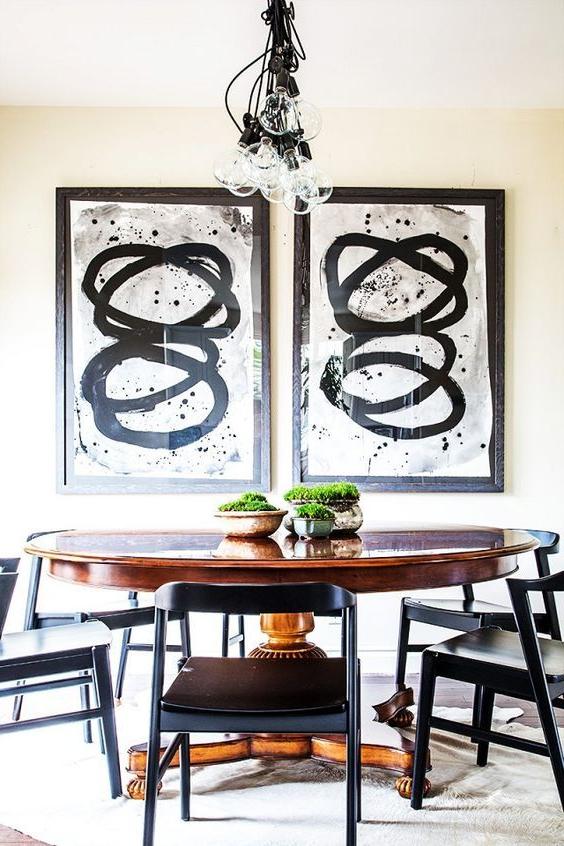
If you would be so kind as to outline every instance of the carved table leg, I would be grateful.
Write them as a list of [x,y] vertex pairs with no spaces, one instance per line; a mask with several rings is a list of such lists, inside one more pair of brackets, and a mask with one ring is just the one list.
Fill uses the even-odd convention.
[[414,705],[413,689],[403,684],[397,686],[395,692],[384,702],[373,706],[376,713],[376,720],[379,722],[385,722],[389,725],[398,728],[409,728],[413,722],[414,716],[413,712],[406,707]]
[[[396,778],[395,786],[397,791],[402,798],[409,799],[411,798],[412,788],[412,777],[404,775]],[[424,787],[423,794],[425,797],[429,794],[431,787],[431,783],[426,777],[424,780]]]
[[[145,796],[145,781],[146,783],[145,772],[137,774],[135,775],[137,776],[129,781],[126,788],[129,798],[136,800],[144,800]],[[158,793],[160,793],[162,788],[162,782],[159,782],[158,787]]]

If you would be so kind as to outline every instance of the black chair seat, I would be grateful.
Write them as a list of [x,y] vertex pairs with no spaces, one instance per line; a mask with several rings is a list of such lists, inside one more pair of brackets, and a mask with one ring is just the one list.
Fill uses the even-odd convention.
[[446,612],[458,614],[463,614],[472,617],[478,617],[489,614],[504,614],[513,619],[513,614],[512,609],[506,606],[496,604],[477,600],[466,600],[462,598],[442,599],[433,597],[423,598],[406,597],[404,601],[406,605],[413,607],[418,607],[431,608]]
[[291,712],[295,714],[326,714],[344,712],[346,700],[346,661],[341,658],[286,661],[246,658],[235,659],[207,657],[191,657],[162,698],[162,708],[166,711],[210,711],[228,714],[243,712],[247,714],[271,714]]
[[[493,628],[482,628],[455,637],[430,647],[428,651],[444,658],[451,658],[458,663],[462,661],[475,661],[498,666],[501,674],[504,670],[520,671],[528,677],[528,672],[519,636],[515,633]],[[539,643],[548,682],[554,685],[564,681],[564,643],[539,637]]]
[[75,655],[92,649],[97,646],[108,646],[111,641],[111,635],[107,627],[102,622],[88,622],[88,623],[33,630],[4,635],[0,641],[0,666],[8,666],[12,664],[21,664],[26,661],[35,662],[52,656],[61,657]]

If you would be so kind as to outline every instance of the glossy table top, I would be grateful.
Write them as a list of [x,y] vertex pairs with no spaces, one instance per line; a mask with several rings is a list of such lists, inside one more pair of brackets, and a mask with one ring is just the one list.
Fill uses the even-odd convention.
[[473,559],[514,555],[537,547],[537,541],[525,532],[510,529],[470,526],[430,526],[396,525],[376,528],[350,535],[334,536],[329,539],[301,540],[281,530],[272,537],[264,539],[242,539],[186,530],[140,531],[85,530],[53,533],[38,538],[26,545],[25,552],[61,561],[148,562],[206,562],[210,565],[247,562],[256,566],[278,565],[283,561],[285,566],[299,565],[305,560],[366,566],[391,561],[427,562],[454,559]]

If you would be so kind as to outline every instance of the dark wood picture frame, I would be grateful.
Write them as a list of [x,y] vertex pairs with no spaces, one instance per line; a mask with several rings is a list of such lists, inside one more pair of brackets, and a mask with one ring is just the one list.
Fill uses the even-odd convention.
[[296,217],[294,235],[294,332],[293,357],[293,483],[320,483],[345,478],[357,484],[360,489],[368,491],[473,492],[502,492],[504,488],[504,210],[505,192],[501,189],[428,189],[406,188],[336,188],[328,202],[345,204],[366,203],[374,204],[405,203],[444,205],[454,204],[481,205],[485,208],[485,248],[488,357],[493,418],[489,454],[491,472],[489,477],[439,476],[316,476],[304,471],[304,447],[302,441],[302,345],[307,342],[309,331],[308,315],[310,304],[310,241],[311,229],[315,224],[315,212],[306,217]]
[[[270,303],[269,280],[269,203],[259,195],[236,197],[226,190],[218,188],[83,188],[56,188],[56,298],[57,488],[58,493],[166,493],[240,491],[245,489],[270,491],[271,458],[270,453]],[[253,313],[259,312],[261,351],[261,401],[254,400],[254,412],[256,427],[254,443],[254,478],[247,480],[137,476],[75,476],[73,469],[74,431],[74,380],[72,366],[72,297],[70,252],[71,234],[70,205],[72,201],[180,204],[215,206],[247,206],[253,209],[253,240],[251,274]]]

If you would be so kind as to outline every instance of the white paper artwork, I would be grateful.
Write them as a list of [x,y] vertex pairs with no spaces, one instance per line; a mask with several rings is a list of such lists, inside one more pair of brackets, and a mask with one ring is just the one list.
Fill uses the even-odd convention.
[[302,324],[302,387],[301,408],[302,478],[376,478],[489,477],[493,413],[489,366],[485,246],[485,210],[483,205],[438,205],[430,203],[335,203],[321,205],[311,217],[309,301]]

